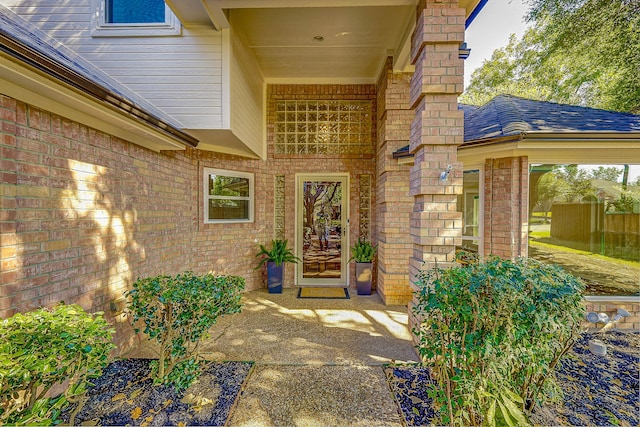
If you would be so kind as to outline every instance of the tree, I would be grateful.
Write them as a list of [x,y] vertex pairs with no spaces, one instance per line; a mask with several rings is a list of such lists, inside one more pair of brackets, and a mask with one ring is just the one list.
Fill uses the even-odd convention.
[[587,197],[595,195],[595,190],[591,183],[591,175],[585,170],[580,168],[575,165],[567,165],[556,167],[552,173],[555,175],[558,194],[565,202],[576,202],[581,201]]
[[540,67],[542,45],[541,34],[539,30],[534,28],[527,31],[521,40],[516,39],[513,34],[507,46],[494,51],[490,60],[484,62],[482,66],[473,72],[470,84],[460,98],[460,102],[476,105],[484,104],[496,96],[502,94],[508,94],[536,100],[558,100],[558,96],[554,94],[561,71],[554,68],[550,60],[544,68]]
[[475,104],[482,104],[498,94],[510,94],[534,99],[572,104],[625,112],[640,112],[640,55],[636,54],[640,42],[640,3],[636,0],[528,0],[530,8],[528,20],[534,24],[519,41],[512,37],[507,47],[495,51],[491,59],[473,73],[471,83],[460,101]]
[[613,182],[617,182],[619,178],[622,173],[622,169],[617,168],[612,166],[610,167],[599,166],[598,168],[591,171],[592,178],[595,179],[605,180]]
[[547,216],[554,202],[559,197],[562,186],[559,182],[558,176],[553,173],[546,173],[541,176],[536,185],[537,195],[536,206],[540,207],[543,212],[545,212],[545,216]]

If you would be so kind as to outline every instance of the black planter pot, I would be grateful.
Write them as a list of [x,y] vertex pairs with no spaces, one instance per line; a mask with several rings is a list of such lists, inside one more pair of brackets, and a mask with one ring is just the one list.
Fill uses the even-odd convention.
[[372,273],[372,263],[360,263],[356,262],[356,275],[357,295],[371,295]]
[[278,266],[275,262],[267,261],[267,275],[268,289],[269,293],[282,293],[283,274],[284,262]]

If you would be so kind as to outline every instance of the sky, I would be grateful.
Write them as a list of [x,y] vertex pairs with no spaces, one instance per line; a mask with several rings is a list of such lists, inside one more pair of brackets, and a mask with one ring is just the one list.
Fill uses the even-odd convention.
[[468,85],[472,72],[481,66],[483,61],[490,58],[494,50],[506,46],[511,34],[515,34],[519,39],[528,27],[523,18],[527,11],[527,7],[522,0],[489,0],[477,16],[465,31],[465,40],[471,51],[469,58],[465,60],[465,87]]
[[[489,0],[465,32],[465,40],[472,53],[465,61],[465,74],[464,78],[465,88],[469,83],[472,72],[481,66],[484,61],[490,59],[494,50],[507,46],[511,34],[515,34],[518,39],[523,35],[528,25],[524,20],[528,8],[523,0]],[[630,181],[634,181],[640,174],[640,165],[632,165],[630,169]],[[593,166],[584,169],[590,169],[598,166]],[[621,169],[621,165],[616,165]]]

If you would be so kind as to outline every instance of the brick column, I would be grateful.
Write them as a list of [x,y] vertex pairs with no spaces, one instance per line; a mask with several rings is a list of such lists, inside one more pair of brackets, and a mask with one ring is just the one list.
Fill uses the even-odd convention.
[[405,305],[411,300],[411,290],[407,268],[408,262],[413,250],[409,229],[410,214],[413,208],[413,198],[409,194],[409,166],[399,164],[397,159],[393,159],[393,152],[409,144],[410,130],[414,114],[409,104],[410,83],[411,73],[397,73],[392,70],[390,57],[378,81],[378,111],[377,180],[377,221],[378,225],[377,292],[386,304]]
[[[414,155],[415,164],[411,170],[410,191],[415,201],[409,229],[413,242],[413,252],[409,268],[411,284],[421,269],[432,267],[436,261],[441,266],[451,265],[455,257],[455,246],[461,244],[461,214],[456,209],[456,196],[462,193],[462,165],[457,162],[457,146],[463,142],[463,113],[458,110],[458,96],[463,90],[463,61],[457,57],[459,46],[464,40],[465,9],[458,7],[458,0],[422,0],[417,7],[417,24],[412,39],[412,61],[415,65],[415,70],[411,83],[411,105],[415,110],[410,139],[410,150]],[[440,174],[450,165],[452,169],[447,181],[440,181]],[[410,328],[421,321],[411,317]]]
[[16,193],[17,189],[16,148],[16,126],[17,104],[15,100],[0,94],[0,237],[0,319],[7,318],[14,314],[13,303],[16,288],[15,283],[17,275],[18,256],[17,252]]
[[528,157],[509,157],[511,158],[489,159],[485,162],[485,174],[484,191],[485,195],[484,208],[484,255],[495,255],[509,259],[514,259],[528,254],[528,188],[529,184],[528,163]]

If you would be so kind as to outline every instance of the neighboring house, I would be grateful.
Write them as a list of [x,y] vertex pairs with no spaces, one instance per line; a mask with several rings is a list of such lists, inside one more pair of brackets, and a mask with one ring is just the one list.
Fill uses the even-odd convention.
[[[493,129],[468,143],[456,99],[463,89],[464,28],[479,11],[481,0],[299,0],[217,0],[139,1],[91,0],[48,1],[0,0],[0,103],[1,225],[0,317],[58,302],[78,303],[90,311],[102,310],[119,327],[116,339],[122,351],[132,339],[122,312],[124,292],[136,278],[187,270],[244,276],[249,290],[265,287],[262,272],[254,270],[258,245],[276,238],[288,239],[304,263],[286,271],[286,285],[351,286],[347,247],[360,236],[378,243],[376,291],[388,304],[406,304],[412,299],[413,279],[424,266],[452,264],[463,234],[462,209],[458,207],[466,169],[477,170],[485,191],[469,198],[469,205],[485,211],[483,218],[464,222],[464,233],[483,243],[484,252],[512,257],[525,254],[524,233],[529,162],[551,163],[598,152],[591,160],[638,159],[638,144],[613,131],[605,139],[572,139],[554,146],[555,133],[516,132]],[[409,143],[413,166],[402,164],[392,154]]]

